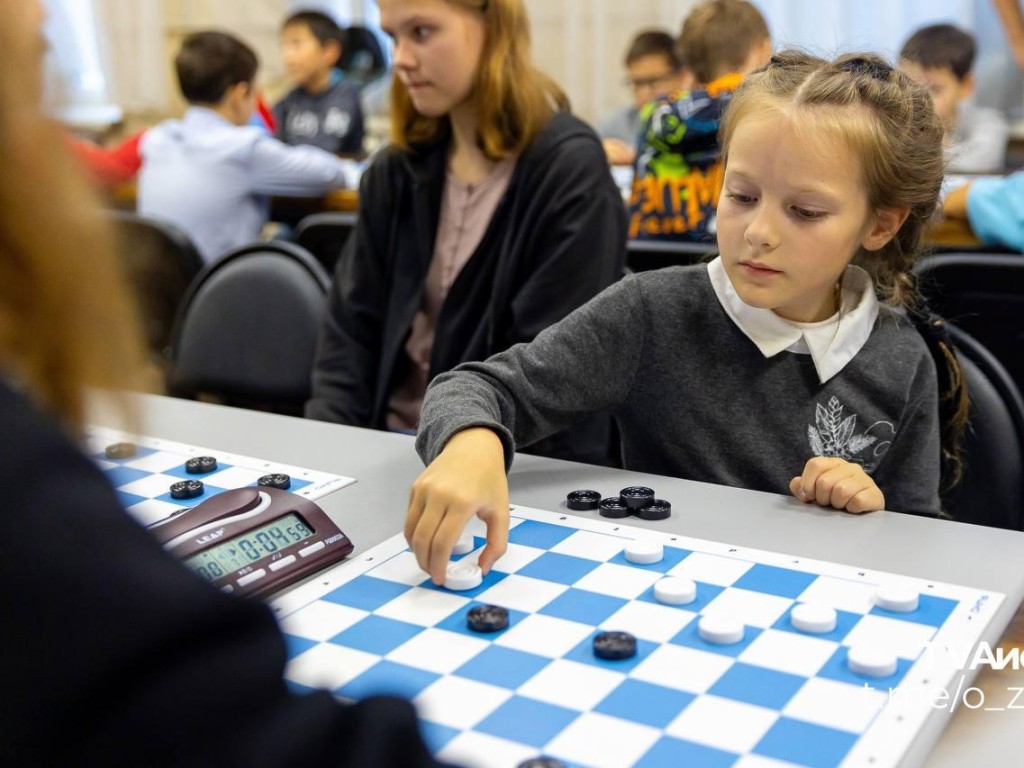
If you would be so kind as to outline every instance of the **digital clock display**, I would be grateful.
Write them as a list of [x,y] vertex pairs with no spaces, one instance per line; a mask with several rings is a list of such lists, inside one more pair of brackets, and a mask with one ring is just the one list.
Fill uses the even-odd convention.
[[291,513],[200,552],[184,560],[185,565],[209,581],[214,581],[270,556],[291,545],[315,535],[309,526],[295,513]]

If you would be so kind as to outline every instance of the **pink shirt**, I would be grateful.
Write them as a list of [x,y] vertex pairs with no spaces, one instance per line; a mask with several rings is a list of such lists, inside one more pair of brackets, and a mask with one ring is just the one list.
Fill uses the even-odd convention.
[[477,248],[508,185],[515,167],[515,158],[511,157],[497,163],[486,178],[475,184],[462,183],[449,172],[446,177],[434,250],[427,274],[423,302],[413,321],[411,332],[405,346],[410,365],[409,376],[395,387],[390,399],[387,424],[390,429],[408,430],[417,428],[423,398],[427,385],[437,320],[444,302],[452,285]]

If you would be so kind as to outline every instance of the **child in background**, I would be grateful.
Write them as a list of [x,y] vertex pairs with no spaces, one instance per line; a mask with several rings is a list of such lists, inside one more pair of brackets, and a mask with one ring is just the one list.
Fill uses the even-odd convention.
[[714,213],[723,178],[718,137],[719,120],[743,74],[767,62],[771,52],[770,34],[765,20],[755,6],[745,0],[708,0],[696,6],[685,20],[679,42],[699,88],[692,91],[660,98],[641,109],[638,150],[629,205],[629,238],[634,239],[675,240],[714,240]]
[[478,562],[485,573],[507,547],[508,469],[515,448],[598,410],[611,410],[620,427],[625,468],[775,493],[791,493],[802,501],[855,513],[884,509],[932,515],[939,513],[940,447],[937,371],[928,345],[899,307],[911,301],[911,268],[920,251],[922,234],[934,211],[943,177],[942,128],[925,91],[875,55],[847,55],[830,62],[798,52],[785,52],[743,83],[725,114],[721,137],[725,165],[724,188],[718,211],[720,257],[707,264],[641,273],[627,277],[530,343],[439,376],[428,390],[416,447],[429,465],[412,488],[405,532],[421,565],[439,584],[444,578],[450,551],[468,519],[476,514],[487,522],[489,540]]
[[970,101],[976,85],[972,69],[976,48],[973,36],[951,24],[937,24],[918,29],[905,43],[900,53],[900,68],[916,81],[927,88],[932,97],[936,111],[944,126],[947,151],[947,168],[950,172],[969,173],[999,172],[1004,168],[1008,136],[1008,124],[1004,115],[996,109],[980,107]]
[[285,642],[272,611],[261,602],[230,597],[189,571],[124,511],[108,480],[76,444],[85,422],[86,388],[108,390],[135,385],[141,356],[137,327],[114,255],[113,242],[56,126],[41,110],[41,4],[27,0],[0,0],[0,194],[0,433],[6,436],[0,443],[0,535],[12,545],[0,560],[1,655],[7,660],[0,727],[0,758],[8,766],[298,766],[438,768],[419,736],[414,710],[406,701],[371,697],[345,706],[324,690],[301,695],[289,692],[284,682]]
[[187,232],[205,260],[213,260],[231,249],[257,240],[269,215],[269,196],[319,196],[334,188],[354,185],[358,176],[355,164],[312,146],[290,147],[265,133],[263,129],[249,124],[254,109],[254,81],[258,64],[254,52],[235,37],[219,32],[199,32],[186,37],[175,61],[180,88],[190,106],[181,120],[168,120],[146,132],[140,146],[143,162],[138,185],[138,213],[168,220]]
[[659,95],[673,93],[691,88],[693,83],[689,70],[679,55],[676,40],[664,30],[652,29],[638,33],[630,44],[625,57],[626,83],[633,95],[633,104],[619,109],[604,119],[597,128],[610,163],[631,165],[636,159],[635,143],[639,127],[639,111],[647,103]]
[[988,246],[1004,247],[1024,253],[1024,218],[1021,214],[1024,209],[1024,172],[1019,171],[1002,177],[984,177],[975,179],[950,191],[943,202],[943,215],[950,219],[966,220],[972,231],[982,243]]
[[[381,26],[394,40],[391,144],[377,153],[361,180],[359,222],[339,260],[314,370],[307,417],[364,427],[414,431],[428,382],[437,374],[528,340],[621,277],[625,252],[625,213],[600,143],[592,129],[569,113],[563,92],[531,62],[529,23],[523,0],[380,0]],[[532,449],[562,458],[608,461],[610,420],[603,416]]]
[[281,38],[284,63],[296,87],[273,107],[279,138],[289,144],[309,144],[334,153],[360,156],[363,146],[364,125],[358,86],[345,80],[338,65],[342,52],[342,31],[330,16],[318,11],[300,11],[290,16],[282,25]]

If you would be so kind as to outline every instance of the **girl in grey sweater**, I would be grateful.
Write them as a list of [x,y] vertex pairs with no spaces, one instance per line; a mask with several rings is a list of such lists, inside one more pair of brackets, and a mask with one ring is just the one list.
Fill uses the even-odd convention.
[[405,531],[421,566],[442,583],[451,549],[469,518],[476,514],[487,522],[489,540],[478,561],[485,573],[507,547],[508,489],[505,473],[515,448],[599,410],[610,410],[620,426],[626,468],[779,493],[851,513],[884,509],[937,515],[941,449],[936,368],[927,345],[900,308],[912,302],[911,266],[919,253],[922,231],[935,208],[943,175],[942,130],[927,93],[875,55],[847,55],[830,62],[797,52],[783,52],[745,81],[723,121],[721,140],[727,170],[717,213],[719,258],[707,265],[644,274],[621,281],[530,343],[437,377],[427,393],[417,445],[428,467],[413,486]]

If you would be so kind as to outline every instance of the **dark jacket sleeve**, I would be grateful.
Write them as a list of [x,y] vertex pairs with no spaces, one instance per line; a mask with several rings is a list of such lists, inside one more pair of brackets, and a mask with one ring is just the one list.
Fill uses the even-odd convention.
[[349,154],[362,153],[365,130],[365,123],[358,89],[353,88],[346,108],[350,116],[350,125],[348,131],[339,144],[338,152]]
[[619,279],[623,274],[626,238],[626,211],[618,189],[611,178],[604,152],[596,135],[589,131],[573,135],[558,147],[553,157],[545,158],[537,173],[526,179],[519,193],[537,212],[524,218],[529,222],[530,239],[524,243],[519,264],[521,272],[518,288],[501,309],[511,318],[505,338],[496,340],[496,349],[503,349],[519,342],[532,340],[538,333],[561,319]]
[[4,501],[0,524],[5,556],[0,557],[0,614],[3,618],[0,646],[5,667],[0,709],[0,761],[6,765],[72,765],[435,766],[421,741],[412,706],[395,698],[368,699],[356,705],[343,705],[324,691],[308,695],[291,694],[283,682],[285,646],[270,610],[259,602],[227,597],[181,566],[121,510],[106,480],[76,448],[25,402],[0,383],[0,492]]
[[387,163],[382,155],[364,173],[360,185],[360,212],[355,230],[349,238],[336,266],[325,319],[318,343],[312,378],[312,393],[305,409],[305,417],[362,427],[371,427],[387,304],[388,235],[395,201]]

